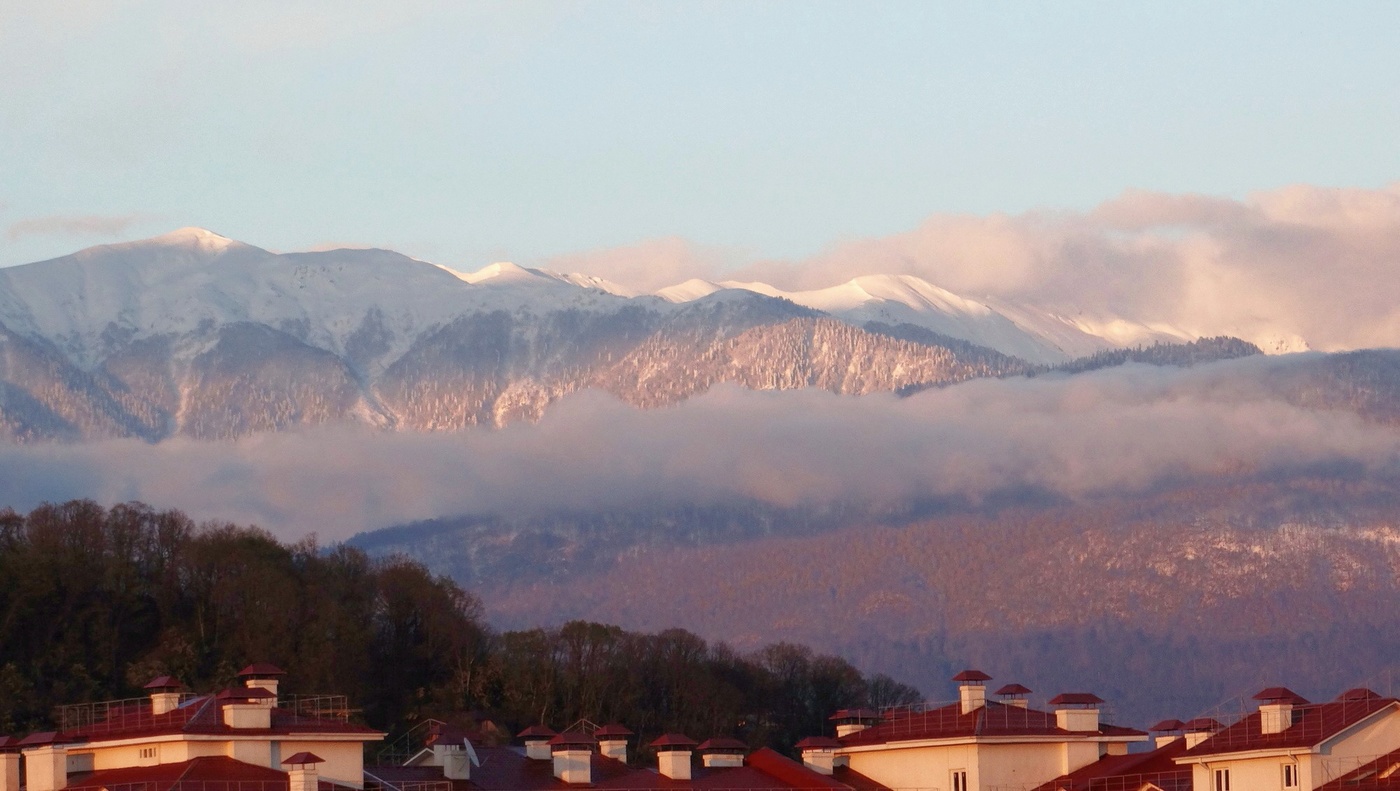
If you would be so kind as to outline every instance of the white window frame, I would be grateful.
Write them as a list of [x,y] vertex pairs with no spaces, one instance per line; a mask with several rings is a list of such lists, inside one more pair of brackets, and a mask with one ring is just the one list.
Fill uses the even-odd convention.
[[951,791],[970,791],[968,783],[967,771],[964,769],[953,769],[950,773],[950,785]]
[[1299,772],[1299,764],[1295,762],[1289,762],[1282,765],[1282,788],[1286,790],[1297,789],[1301,788],[1301,782]]
[[1213,791],[1230,791],[1230,768],[1220,768],[1213,771]]

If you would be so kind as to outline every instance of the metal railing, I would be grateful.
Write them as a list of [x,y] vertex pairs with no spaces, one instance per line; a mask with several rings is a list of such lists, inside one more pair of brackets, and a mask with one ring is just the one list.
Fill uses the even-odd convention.
[[[963,735],[989,735],[1021,733],[1055,729],[1060,726],[1056,712],[990,700],[965,715],[959,701],[929,702],[881,709],[881,721],[864,730],[853,733],[850,738],[855,743],[865,740],[936,738]],[[1113,713],[1104,706],[1097,707],[1099,727],[1110,722]]]
[[100,733],[141,729],[164,724],[180,723],[186,721],[192,713],[185,705],[197,696],[188,692],[179,695],[179,707],[165,714],[157,715],[153,713],[152,702],[150,696],[142,697],[63,705],[55,708],[55,720],[62,732]]
[[349,706],[348,696],[341,694],[311,694],[309,695],[292,695],[279,697],[276,705],[299,719],[310,719],[331,720],[344,723],[349,721],[353,711]]

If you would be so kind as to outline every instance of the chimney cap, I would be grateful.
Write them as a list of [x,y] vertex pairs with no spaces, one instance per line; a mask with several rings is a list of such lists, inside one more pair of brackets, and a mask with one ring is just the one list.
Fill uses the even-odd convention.
[[954,676],[952,680],[960,682],[973,683],[984,682],[992,679],[992,677],[979,670],[973,669],[966,669]]
[[609,724],[597,728],[594,732],[594,736],[600,739],[607,737],[611,737],[624,738],[630,736],[635,735],[633,731],[620,724]]
[[286,672],[270,663],[264,662],[255,662],[240,670],[238,674],[239,678],[258,678],[282,676],[286,675]]
[[1185,730],[1186,724],[1177,719],[1164,719],[1149,728],[1149,731],[1158,732],[1176,731]]
[[648,745],[661,751],[682,751],[693,750],[699,744],[683,734],[675,733],[667,733],[657,738]]
[[10,736],[0,736],[0,753],[9,752],[14,751],[18,749],[18,740]]
[[15,742],[14,746],[23,747],[41,746],[61,743],[64,741],[59,738],[58,732],[54,731],[38,732],[32,733]]
[[841,743],[835,739],[821,736],[815,737],[808,737],[798,742],[795,746],[798,750],[806,751],[809,750],[823,750],[834,749],[840,747]]
[[1345,691],[1338,696],[1337,700],[1341,702],[1348,702],[1379,699],[1381,696],[1374,691],[1363,687],[1350,689]]
[[1049,700],[1049,705],[1084,706],[1094,706],[1104,702],[1101,698],[1091,693],[1077,692],[1079,693],[1062,693]]
[[845,709],[839,710],[829,717],[829,721],[850,720],[877,720],[881,719],[881,714],[876,710],[868,708],[857,708],[855,709]]
[[244,700],[267,699],[274,699],[278,696],[268,690],[256,687],[246,687],[242,688],[228,688],[221,691],[216,695],[216,699],[221,700]]
[[312,753],[305,751],[301,751],[280,762],[284,765],[303,766],[323,763],[324,759]]
[[1213,718],[1207,717],[1201,717],[1190,720],[1184,723],[1184,729],[1188,731],[1217,731],[1224,727],[1221,723]]
[[700,744],[696,750],[703,753],[709,752],[728,753],[733,752],[742,753],[747,752],[748,747],[746,743],[732,737],[713,737]]
[[538,724],[529,727],[517,734],[517,737],[529,741],[547,741],[557,735],[553,730],[543,725]]
[[156,690],[178,689],[184,686],[180,681],[173,676],[169,675],[162,675],[153,679],[144,685],[143,689]]
[[1004,686],[997,690],[994,694],[1001,696],[1028,695],[1033,691],[1018,683],[1012,683]]
[[1287,688],[1279,686],[1267,688],[1253,696],[1254,700],[1272,703],[1291,703],[1297,705],[1305,705],[1308,701]]
[[549,746],[557,748],[583,747],[591,749],[596,745],[597,741],[592,737],[584,733],[575,731],[567,731],[556,735],[547,742]]

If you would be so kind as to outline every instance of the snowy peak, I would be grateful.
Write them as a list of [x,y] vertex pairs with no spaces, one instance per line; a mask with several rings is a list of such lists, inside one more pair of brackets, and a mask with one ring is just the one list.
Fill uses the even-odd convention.
[[696,278],[656,291],[656,295],[669,302],[676,303],[684,303],[696,300],[725,289],[725,287],[705,280]]
[[453,272],[464,282],[475,285],[545,285],[555,281],[535,270],[525,268],[510,262],[497,262],[470,273]]
[[209,251],[221,251],[238,242],[209,230],[197,227],[185,227],[135,244],[148,244],[174,246],[190,246]]

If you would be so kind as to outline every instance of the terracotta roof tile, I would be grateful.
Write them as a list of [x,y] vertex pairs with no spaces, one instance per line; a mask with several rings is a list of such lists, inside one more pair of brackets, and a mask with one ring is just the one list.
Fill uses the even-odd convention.
[[978,682],[992,680],[991,676],[979,670],[971,669],[966,669],[954,676],[951,680],[962,682]]
[[[1082,732],[1071,733],[1058,727],[1055,713],[994,702],[989,702],[964,715],[958,702],[923,712],[892,712],[876,725],[840,738],[841,743],[847,746],[942,738],[966,738],[982,736],[1037,736],[1084,737]],[[1147,736],[1144,731],[1101,723],[1098,734],[1102,736]]]
[[308,751],[301,751],[281,761],[281,765],[286,765],[297,766],[323,763],[326,760]]
[[1186,751],[1184,739],[1177,739],[1151,752],[1105,757],[1076,771],[1039,786],[1035,791],[1120,791],[1143,789],[1155,786],[1163,791],[1192,791],[1192,769],[1175,764],[1175,759]]
[[144,767],[133,767],[70,775],[65,791],[82,791],[122,787],[141,788],[145,791],[165,791],[192,783],[226,783],[233,782],[255,784],[247,787],[261,791],[280,791],[287,788],[288,780],[287,773],[246,763],[222,756],[205,756],[183,762]]
[[1269,734],[1262,733],[1262,715],[1257,711],[1226,728],[1215,733],[1187,752],[1185,756],[1194,757],[1261,749],[1310,748],[1328,740],[1339,733],[1387,708],[1400,707],[1400,703],[1393,698],[1372,698],[1359,700],[1294,706],[1292,725],[1279,733]]
[[697,751],[702,753],[709,752],[747,752],[750,746],[743,741],[730,737],[715,737],[705,741],[698,746]]

